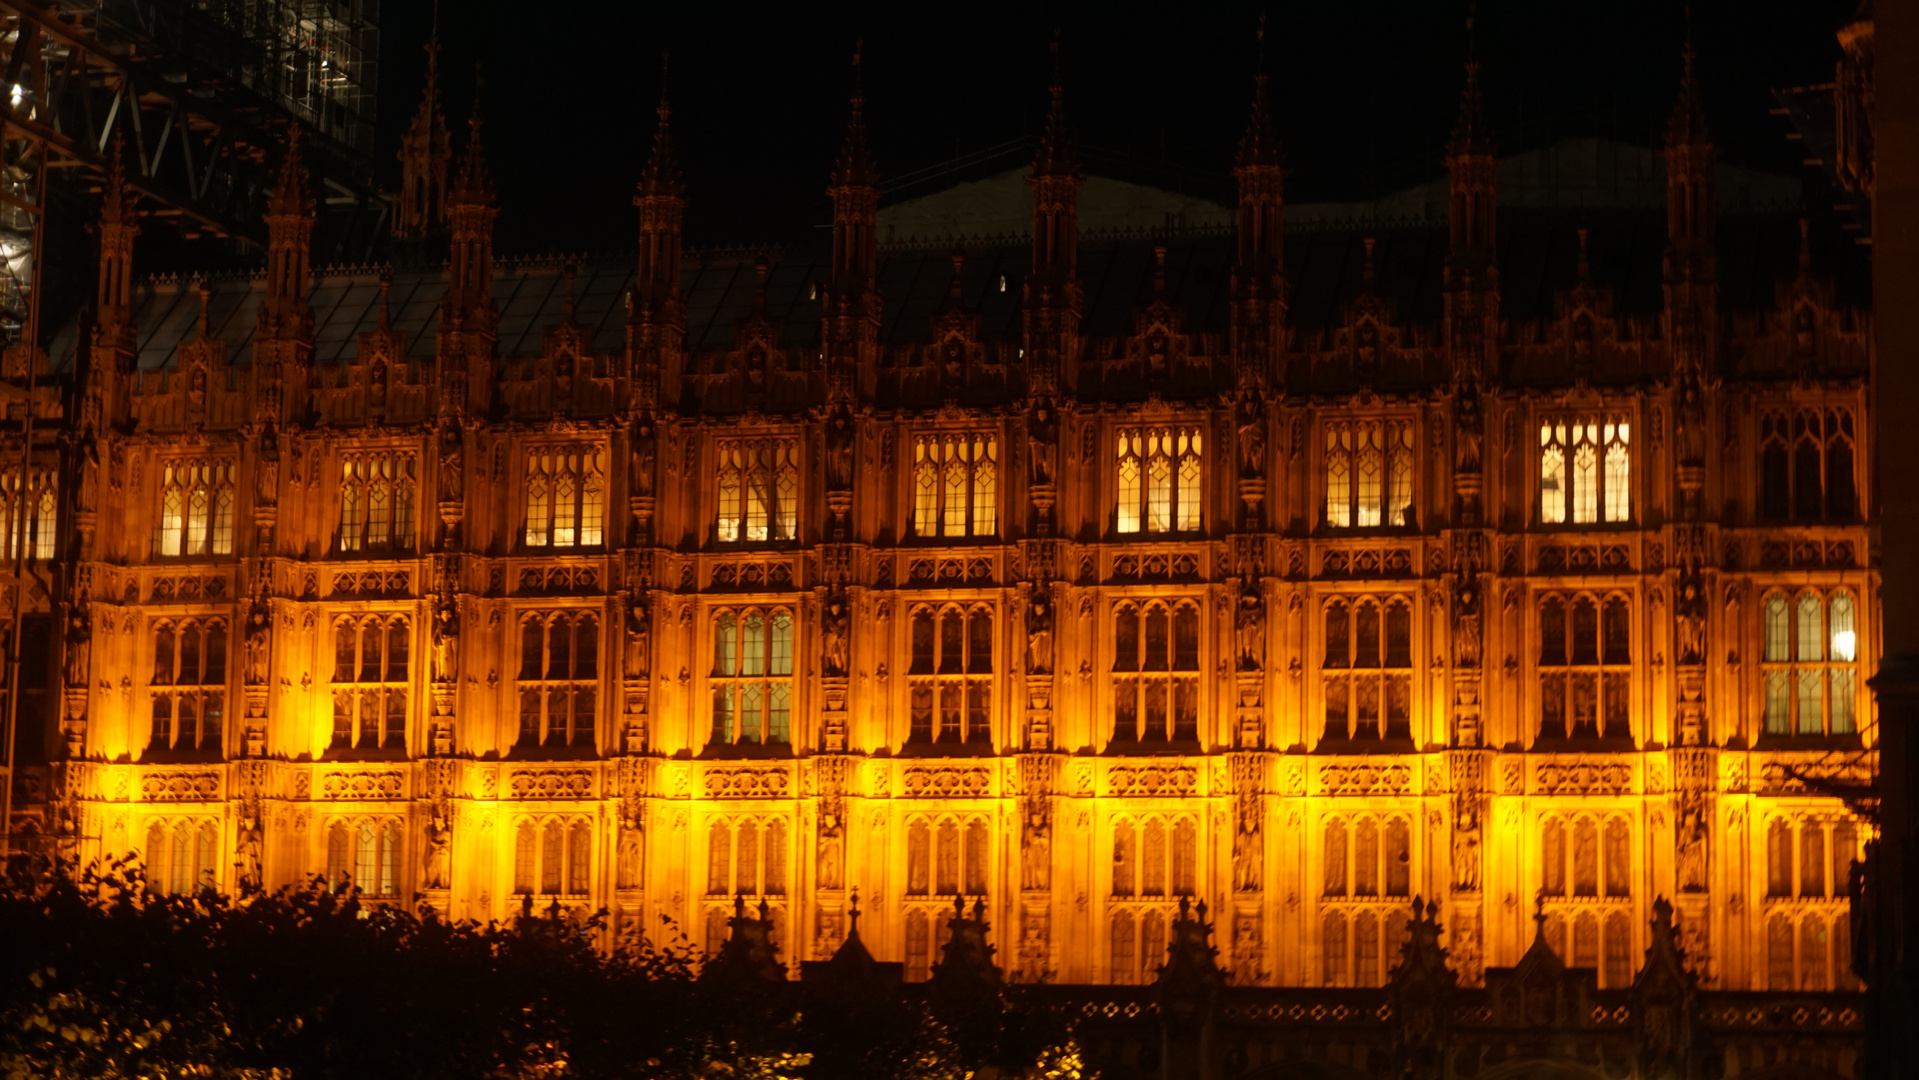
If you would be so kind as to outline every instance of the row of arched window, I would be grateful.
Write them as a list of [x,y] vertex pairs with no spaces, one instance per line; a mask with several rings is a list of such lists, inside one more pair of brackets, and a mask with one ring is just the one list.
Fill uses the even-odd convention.
[[335,889],[356,888],[365,896],[377,898],[398,897],[405,865],[403,858],[403,823],[397,818],[366,818],[354,820],[335,820],[327,828],[327,880]]
[[1598,970],[1600,988],[1620,989],[1631,985],[1637,967],[1632,916],[1626,906],[1608,906],[1602,909],[1578,909],[1548,910],[1543,929],[1547,943],[1567,966]]
[[1112,849],[1111,892],[1115,898],[1193,896],[1197,887],[1199,847],[1197,818],[1182,815],[1167,817],[1153,816],[1142,819],[1120,818],[1112,824]]
[[707,895],[712,896],[785,896],[788,885],[788,832],[786,822],[779,817],[716,818],[708,826],[708,853]]
[[1407,938],[1408,913],[1398,907],[1363,907],[1328,907],[1321,914],[1321,960],[1323,985],[1330,987],[1376,987],[1385,985],[1391,970],[1398,962],[1402,945]]
[[1632,890],[1632,828],[1625,816],[1578,815],[1573,817],[1549,816],[1542,823],[1541,858],[1543,895],[1550,897],[1630,897]]
[[1124,602],[1115,607],[1113,646],[1114,743],[1119,744],[1189,742],[1197,741],[1200,703],[1200,608],[1191,600],[1172,601]]
[[592,888],[592,868],[593,832],[590,820],[582,817],[523,818],[515,827],[514,896],[534,895],[575,897],[588,895]]
[[990,740],[990,707],[994,665],[994,611],[990,604],[915,607],[911,615],[911,655],[909,667],[909,742],[916,744],[953,743],[984,743]]
[[190,818],[155,819],[148,824],[144,856],[146,883],[150,890],[175,894],[190,894],[206,888],[219,889],[220,825],[216,821]]
[[1410,895],[1411,867],[1410,826],[1406,818],[1396,815],[1385,816],[1328,817],[1323,825],[1324,843],[1322,854],[1323,894],[1329,897],[1405,897]]
[[907,825],[907,896],[980,896],[987,893],[993,848],[991,826],[983,817],[963,819],[949,818],[939,820],[915,819]]

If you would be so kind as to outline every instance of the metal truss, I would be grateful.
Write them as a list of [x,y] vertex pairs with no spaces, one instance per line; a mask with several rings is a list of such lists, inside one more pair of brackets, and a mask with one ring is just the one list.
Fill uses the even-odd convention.
[[41,170],[55,182],[96,186],[119,146],[132,188],[145,200],[150,214],[174,218],[187,237],[213,237],[251,246],[264,244],[263,211],[292,123],[306,126],[306,163],[321,189],[316,247],[331,261],[364,261],[383,232],[389,202],[374,182],[371,158],[371,76],[361,49],[338,46],[344,35],[323,33],[329,12],[358,5],[320,0],[0,0],[0,331],[16,339],[26,315],[35,260],[31,240]]

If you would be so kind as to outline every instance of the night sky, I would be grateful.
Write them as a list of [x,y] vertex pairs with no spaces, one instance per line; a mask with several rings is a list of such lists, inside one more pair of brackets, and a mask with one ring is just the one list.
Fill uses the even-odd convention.
[[[663,50],[669,52],[675,134],[689,183],[688,243],[811,242],[830,212],[822,189],[845,123],[853,41],[863,38],[870,133],[883,176],[894,178],[1038,132],[1043,113],[1053,28],[1060,28],[1070,128],[1078,142],[1130,163],[1131,177],[1222,198],[1230,196],[1230,158],[1249,103],[1258,15],[1268,16],[1267,67],[1294,200],[1351,199],[1380,194],[1438,175],[1468,46],[1464,2],[1354,2],[1189,5],[897,4],[862,9],[814,4],[663,3],[628,0],[443,0],[440,27],[449,122],[463,145],[476,61],[483,68],[486,148],[500,191],[499,247],[503,253],[628,251],[633,245],[632,187],[651,136]],[[1673,97],[1686,16],[1681,3],[1650,0],[1490,0],[1479,5],[1477,45],[1488,104],[1502,154],[1585,133],[1656,146]],[[1857,0],[1738,0],[1694,5],[1693,24],[1706,103],[1723,158],[1791,174],[1801,168],[1782,119],[1769,115],[1771,88],[1830,80],[1838,48],[1833,36]],[[397,187],[396,147],[419,98],[432,0],[386,0],[382,7],[381,165]]]

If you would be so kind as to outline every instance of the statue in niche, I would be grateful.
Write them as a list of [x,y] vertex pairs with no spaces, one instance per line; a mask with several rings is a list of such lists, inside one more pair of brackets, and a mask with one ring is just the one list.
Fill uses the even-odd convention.
[[850,666],[851,605],[842,583],[829,589],[825,599],[822,621],[822,658],[823,674],[830,676],[846,676]]
[[1809,354],[1813,351],[1815,322],[1814,316],[1810,306],[1803,305],[1797,308],[1794,318],[1794,339],[1795,351],[1801,355]]
[[1698,664],[1706,662],[1706,627],[1707,609],[1705,596],[1696,570],[1687,572],[1680,588],[1676,609],[1678,628],[1677,652],[1681,664]]
[[616,888],[637,888],[641,886],[642,864],[643,820],[639,799],[629,797],[623,803],[618,822],[619,836],[616,857]]
[[1680,891],[1690,893],[1705,892],[1708,888],[1707,857],[1708,826],[1703,808],[1696,797],[1684,800],[1678,814],[1676,844],[1677,878]]
[[1030,890],[1044,890],[1050,888],[1051,857],[1050,852],[1050,821],[1044,799],[1031,799],[1025,817],[1022,839],[1022,888]]
[[424,887],[430,889],[445,889],[450,887],[450,855],[451,835],[450,808],[442,804],[435,806],[426,830],[427,852],[425,863]]
[[644,677],[650,674],[651,645],[650,640],[650,613],[642,596],[635,595],[629,598],[626,615],[624,647],[624,673],[630,677]]
[[79,495],[78,508],[83,511],[95,511],[98,506],[99,479],[101,468],[99,450],[96,440],[90,435],[81,439],[81,453]]
[[271,614],[265,605],[256,601],[248,614],[244,648],[245,669],[244,676],[247,685],[264,685],[268,682],[270,659]]
[[1059,419],[1056,410],[1050,400],[1042,399],[1036,403],[1029,419],[1028,432],[1030,445],[1030,483],[1034,486],[1054,485],[1057,475],[1057,443],[1059,431]]
[[1477,388],[1469,382],[1461,391],[1455,415],[1456,471],[1465,474],[1477,474],[1482,468],[1483,425]]
[[956,336],[949,336],[944,341],[942,347],[944,370],[944,379],[949,383],[959,383],[963,380],[964,346],[962,340]]
[[1167,374],[1169,345],[1168,336],[1164,330],[1156,326],[1149,333],[1146,344],[1146,357],[1148,374],[1154,377],[1163,377]]
[[853,482],[856,430],[850,411],[843,406],[836,409],[828,422],[826,438],[827,444],[828,486],[836,490],[846,490],[852,487]]
[[1250,479],[1262,478],[1265,470],[1266,448],[1266,432],[1265,417],[1261,401],[1256,394],[1247,394],[1240,403],[1238,431],[1241,476]]
[[263,832],[258,807],[252,800],[248,800],[243,809],[236,846],[236,863],[240,891],[243,895],[258,891],[263,886],[262,871]]
[[270,420],[264,427],[260,435],[255,473],[255,501],[262,506],[270,506],[276,503],[279,483],[279,448],[277,431]]
[[83,688],[89,684],[91,632],[90,621],[83,607],[76,606],[69,612],[65,637],[64,673],[66,685],[70,687]]
[[1241,589],[1235,614],[1235,636],[1238,655],[1238,669],[1242,671],[1262,671],[1266,647],[1266,636],[1264,623],[1265,607],[1257,581],[1248,580]]
[[369,399],[376,406],[383,403],[386,395],[388,379],[388,369],[384,357],[377,357],[370,366],[369,389]]
[[843,887],[843,837],[836,826],[830,833],[823,821],[819,850],[818,873],[819,886],[824,889],[838,889]]
[[1031,590],[1026,621],[1027,643],[1027,670],[1033,674],[1046,674],[1052,672],[1053,656],[1053,612],[1049,587],[1037,582]]
[[634,494],[648,497],[654,493],[657,449],[657,429],[651,413],[644,413],[635,422],[632,439],[632,482]]
[[439,496],[441,502],[460,502],[463,498],[463,437],[458,427],[448,427],[439,434]]
[[1379,364],[1379,330],[1376,322],[1369,318],[1362,320],[1357,328],[1356,337],[1355,367],[1358,374],[1363,378],[1370,378],[1377,373]]
[[1573,356],[1584,366],[1590,366],[1594,349],[1594,327],[1592,317],[1587,312],[1581,311],[1575,318],[1573,326]]
[[1481,600],[1477,582],[1473,574],[1463,576],[1458,587],[1454,641],[1456,664],[1459,668],[1471,669],[1480,666],[1483,642],[1481,618]]
[[445,600],[438,604],[434,613],[432,627],[432,670],[434,679],[439,682],[456,682],[458,671],[458,638],[460,630],[457,609],[452,600]]
[[1460,797],[1454,829],[1453,856],[1453,889],[1460,892],[1479,891],[1481,872],[1480,829],[1479,810],[1475,796]]
[[1689,465],[1702,465],[1706,457],[1706,419],[1703,395],[1695,376],[1688,374],[1682,377],[1675,415],[1675,440],[1679,463]]
[[1261,890],[1263,874],[1263,839],[1256,815],[1243,812],[1234,833],[1232,848],[1234,887],[1237,891],[1251,892]]

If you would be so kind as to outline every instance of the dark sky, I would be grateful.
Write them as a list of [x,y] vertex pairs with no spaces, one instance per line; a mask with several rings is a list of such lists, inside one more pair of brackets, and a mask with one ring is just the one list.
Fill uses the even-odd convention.
[[[1043,114],[1052,30],[1061,28],[1070,129],[1081,143],[1123,155],[1141,168],[1182,167],[1194,193],[1228,192],[1230,159],[1249,101],[1258,15],[1268,15],[1267,67],[1294,200],[1365,198],[1437,175],[1466,56],[1465,2],[1365,0],[1255,4],[893,4],[879,7],[616,0],[444,0],[441,6],[442,70],[457,146],[463,145],[476,61],[485,73],[486,147],[501,194],[500,250],[623,252],[633,246],[631,189],[651,137],[663,50],[670,52],[675,134],[689,182],[689,243],[807,242],[829,213],[822,187],[845,125],[853,41],[863,38],[870,133],[883,176],[896,177],[1037,132]],[[1655,145],[1671,105],[1685,20],[1681,3],[1658,0],[1485,0],[1476,17],[1482,77],[1502,153],[1525,149],[1567,134],[1600,134]],[[1833,36],[1857,0],[1720,0],[1694,5],[1693,22],[1709,115],[1724,158],[1786,173],[1801,167],[1782,120],[1769,114],[1772,87],[1830,80],[1837,47]],[[381,162],[396,183],[393,149],[420,96],[432,0],[387,0],[382,9]]]

